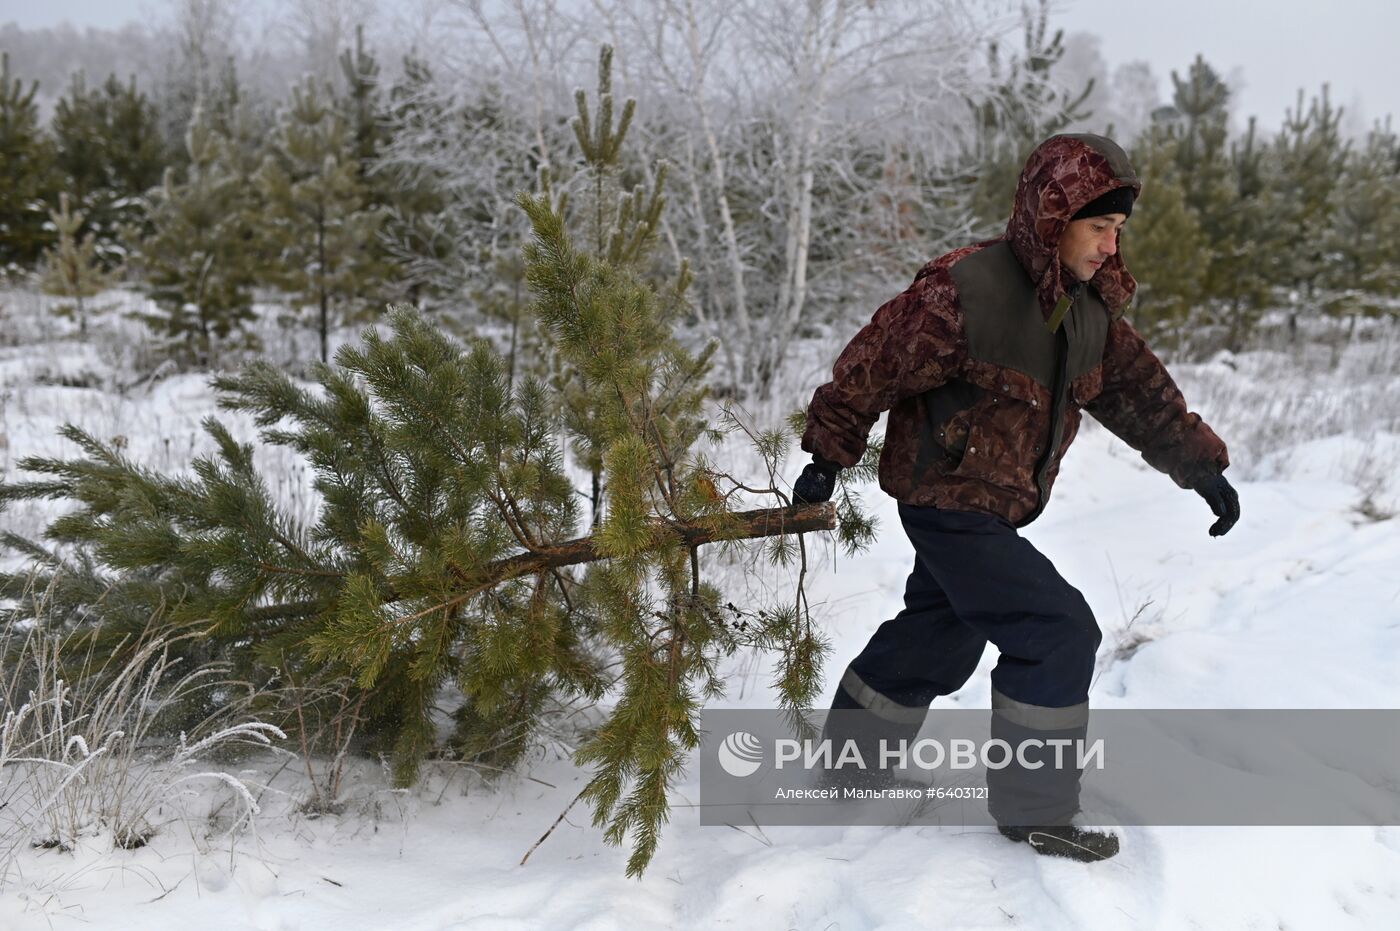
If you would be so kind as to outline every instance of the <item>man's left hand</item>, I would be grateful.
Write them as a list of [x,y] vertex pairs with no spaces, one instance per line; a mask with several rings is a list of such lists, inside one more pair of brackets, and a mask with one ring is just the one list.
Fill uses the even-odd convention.
[[1240,509],[1238,494],[1223,475],[1218,475],[1196,485],[1193,489],[1205,499],[1218,519],[1210,528],[1209,533],[1212,537],[1223,535],[1229,531],[1239,519]]

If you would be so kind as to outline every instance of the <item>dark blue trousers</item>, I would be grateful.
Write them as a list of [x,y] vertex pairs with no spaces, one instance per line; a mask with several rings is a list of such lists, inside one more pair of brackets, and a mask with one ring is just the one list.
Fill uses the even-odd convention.
[[[842,677],[832,710],[860,710],[881,736],[913,736],[933,698],[957,691],[974,672],[988,642],[995,645],[1001,656],[992,672],[993,736],[1080,737],[1087,728],[1087,698],[1101,633],[1083,595],[1061,577],[1049,560],[1002,518],[979,513],[899,504],[899,515],[917,556],[906,586],[903,611],[882,624]],[[1014,773],[988,774],[1004,784],[999,800],[996,785],[989,785],[993,813],[1001,823],[1052,824],[1077,809],[1078,771],[1058,774],[1038,773],[1032,783],[1010,784]]]
[[1017,702],[1059,708],[1086,702],[1101,632],[1083,595],[1061,577],[1049,560],[1002,518],[978,513],[899,504],[899,515],[917,556],[906,584],[903,611],[883,623],[849,667],[865,686],[889,701],[907,707],[926,708],[935,697],[957,691],[973,673],[988,642],[995,644],[1001,656],[991,675],[994,690]]

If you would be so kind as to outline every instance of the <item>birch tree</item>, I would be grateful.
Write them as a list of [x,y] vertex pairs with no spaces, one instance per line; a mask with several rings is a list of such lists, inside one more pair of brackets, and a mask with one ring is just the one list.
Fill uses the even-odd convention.
[[[913,237],[919,244],[897,256],[874,245],[890,229],[886,217],[932,201],[919,186],[939,187],[939,171],[926,170],[964,148],[969,121],[962,100],[977,87],[974,52],[989,24],[961,3],[923,4],[791,0],[787,2],[667,0],[659,3],[596,1],[593,8],[618,45],[631,85],[660,97],[658,118],[648,121],[652,146],[676,160],[682,216],[663,232],[673,252],[695,255],[697,315],[703,328],[725,336],[723,353],[729,392],[767,398],[788,348],[810,319],[839,313],[874,287],[889,287],[889,276],[912,274],[909,263],[930,253],[967,226],[956,197],[946,197]],[[908,132],[910,119],[923,120],[921,133]]]
[[585,183],[567,133],[574,88],[584,83],[597,42],[616,47],[619,93],[638,99],[637,151],[620,170],[634,183],[655,184],[655,164],[671,163],[672,210],[662,220],[654,271],[676,274],[684,256],[693,260],[691,340],[722,337],[718,394],[768,400],[796,339],[820,334],[825,325],[845,330],[930,257],[968,236],[972,227],[966,165],[978,125],[967,104],[992,92],[985,62],[986,41],[1015,24],[998,3],[842,0],[657,0],[597,0],[568,14],[558,0],[456,0],[431,52],[434,80],[419,102],[439,117],[395,132],[385,162],[440,182],[447,203],[432,232],[442,254],[420,266],[445,292],[468,293],[502,284],[491,272],[523,233],[509,208],[508,192],[520,188],[519,172],[547,169],[563,191]]
[[516,191],[532,187],[540,170],[567,176],[556,164],[556,151],[576,162],[568,120],[573,112],[572,86],[567,79],[576,46],[575,28],[560,13],[554,0],[516,0],[489,4],[472,0],[452,0],[433,41],[405,62],[404,76],[391,90],[388,136],[375,168],[416,192],[415,203],[394,204],[386,233],[389,253],[402,265],[415,293],[460,313],[465,297],[480,304],[498,302],[520,291],[521,278],[506,282],[496,272],[515,257],[529,230],[513,200]]

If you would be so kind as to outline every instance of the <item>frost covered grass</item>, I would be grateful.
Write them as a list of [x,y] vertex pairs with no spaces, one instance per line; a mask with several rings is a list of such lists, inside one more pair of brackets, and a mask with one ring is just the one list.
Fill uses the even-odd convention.
[[114,848],[135,849],[179,825],[193,832],[202,823],[207,831],[221,823],[229,833],[246,828],[259,809],[247,785],[221,768],[205,765],[243,746],[265,747],[286,736],[274,726],[247,718],[252,689],[227,677],[227,665],[217,663],[183,671],[170,653],[171,642],[158,637],[132,644],[103,660],[82,643],[47,624],[46,592],[33,590],[23,597],[34,600],[40,622],[21,629],[7,624],[0,637],[0,885],[22,878],[12,874],[17,855],[28,846],[71,852],[86,839],[101,837]]
[[1170,365],[1192,409],[1199,412],[1230,445],[1231,475],[1247,481],[1284,481],[1295,478],[1329,479],[1355,487],[1359,497],[1354,511],[1366,521],[1387,520],[1400,509],[1400,473],[1394,466],[1400,459],[1400,319],[1371,320],[1359,327],[1344,321],[1318,321],[1303,329],[1296,339],[1264,333],[1259,340],[1269,347],[1236,354],[1221,352],[1205,363]]
[[1233,466],[1255,478],[1275,478],[1282,466],[1276,454],[1302,443],[1343,435],[1372,440],[1380,434],[1400,435],[1400,320],[1381,320],[1348,335],[1345,323],[1331,328],[1324,321],[1293,343],[1236,354],[1222,352],[1204,364],[1173,364],[1171,368],[1191,404],[1230,442]]

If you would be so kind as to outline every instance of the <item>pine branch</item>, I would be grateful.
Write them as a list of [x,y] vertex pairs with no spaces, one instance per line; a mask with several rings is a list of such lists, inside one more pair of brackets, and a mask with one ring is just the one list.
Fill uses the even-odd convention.
[[[721,530],[700,521],[685,524],[670,522],[656,524],[658,530],[676,535],[681,545],[691,548],[715,542],[754,539],[837,529],[835,504],[825,503],[750,510],[727,515],[734,522]],[[460,604],[488,589],[513,579],[548,570],[598,561],[607,557],[600,553],[593,536],[575,539],[491,562],[476,572],[468,572],[469,588],[454,593],[449,604]],[[313,614],[323,607],[323,601],[307,600],[255,608],[250,613],[250,619],[261,621]],[[381,592],[381,603],[388,604],[401,600],[397,592]],[[444,605],[435,605],[427,611],[440,610]]]

